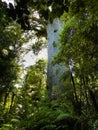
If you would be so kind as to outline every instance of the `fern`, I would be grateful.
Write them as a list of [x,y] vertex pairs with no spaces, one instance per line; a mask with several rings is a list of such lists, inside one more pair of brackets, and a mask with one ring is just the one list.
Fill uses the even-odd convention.
[[42,128],[40,129],[43,130],[54,130],[56,127],[56,125],[49,124],[51,125],[48,124]]
[[1,128],[0,129],[1,130],[13,130],[13,128],[11,124],[3,124]]
[[94,123],[94,130],[98,130],[98,119],[96,119]]
[[61,114],[57,116],[56,120],[59,121],[64,119],[70,117],[70,114],[68,113],[64,113],[62,112]]

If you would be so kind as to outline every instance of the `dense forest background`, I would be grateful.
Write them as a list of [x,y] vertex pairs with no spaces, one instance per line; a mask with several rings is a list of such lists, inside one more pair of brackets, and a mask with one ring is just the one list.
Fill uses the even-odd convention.
[[[0,130],[98,130],[98,1],[96,0],[31,0],[15,0],[13,4],[9,3],[9,5],[4,2],[0,1]],[[33,65],[25,69],[19,64],[23,54],[31,50],[36,55],[46,44],[47,32],[45,27],[48,23],[53,21],[54,18],[58,18],[64,21],[64,25],[62,31],[59,36],[59,41],[58,41],[60,45],[58,54],[54,58],[52,65],[63,63],[62,64],[68,67],[68,71],[63,73],[60,79],[64,83],[58,88],[52,87],[47,89],[47,73],[46,71],[47,61],[41,59]],[[22,46],[27,43],[31,38],[36,39],[36,43],[31,43],[31,48],[27,49],[23,49]],[[51,95],[49,89],[53,88],[53,95]]]

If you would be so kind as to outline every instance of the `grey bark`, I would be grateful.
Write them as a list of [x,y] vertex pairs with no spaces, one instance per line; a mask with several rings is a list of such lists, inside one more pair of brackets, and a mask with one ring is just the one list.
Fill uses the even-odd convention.
[[47,26],[47,32],[48,48],[48,63],[47,78],[47,86],[50,91],[51,94],[52,90],[53,85],[54,87],[58,87],[61,86],[62,82],[60,81],[60,77],[66,69],[64,66],[56,65],[58,64],[54,65],[53,66],[52,62],[54,58],[54,57],[58,52],[58,51],[60,44],[58,38],[59,40],[59,35],[62,29],[64,22],[59,19],[60,18],[55,18],[52,23],[48,23]]

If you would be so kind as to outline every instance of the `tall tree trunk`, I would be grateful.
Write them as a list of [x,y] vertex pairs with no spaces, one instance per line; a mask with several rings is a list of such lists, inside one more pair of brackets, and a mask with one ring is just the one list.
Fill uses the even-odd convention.
[[71,71],[71,78],[72,84],[74,91],[75,102],[78,103],[78,99],[77,95],[76,90],[74,79]]
[[12,93],[11,102],[10,108],[9,111],[10,112],[13,105],[14,100],[15,96],[15,93]]
[[88,89],[87,82],[85,81],[85,77],[84,76],[82,77],[84,89],[85,96],[84,99],[86,99],[87,108],[89,108],[89,105],[88,94],[87,95]]
[[[55,87],[61,87],[59,86],[63,83],[59,80],[60,78],[60,76],[64,73],[62,72],[66,71],[66,67],[65,66],[61,66],[56,64],[57,65],[53,65],[52,62],[54,60],[54,56],[58,53],[58,49],[60,45],[58,41],[59,37],[59,34],[62,28],[64,22],[59,19],[60,18],[55,18],[52,23],[48,22],[47,27],[47,32],[48,48],[48,62],[47,77],[47,88],[49,92],[49,97],[51,97],[53,93],[53,88],[52,90],[53,85]],[[57,72],[58,70],[58,74]]]
[[4,98],[4,108],[6,105],[7,99],[9,94],[10,93],[6,92]]
[[74,95],[73,93],[74,97],[73,95],[74,99],[73,104],[75,112],[79,115],[81,115],[81,101],[78,100],[77,92],[75,91],[77,91],[76,88],[74,78],[72,74],[72,71],[71,73],[71,78],[72,84],[74,91]]
[[98,114],[98,104],[97,104],[95,96],[92,90],[89,89],[89,93],[94,107],[95,110]]

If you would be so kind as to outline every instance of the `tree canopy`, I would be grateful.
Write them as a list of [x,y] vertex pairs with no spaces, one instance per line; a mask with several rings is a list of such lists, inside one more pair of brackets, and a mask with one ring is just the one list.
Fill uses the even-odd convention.
[[[4,2],[0,1],[0,130],[11,130],[15,129],[20,130],[61,130],[98,130],[98,65],[98,44],[97,46],[98,40],[98,1],[96,0],[91,1],[91,0],[38,0],[15,0],[15,4],[13,6],[11,3],[8,5]],[[43,46],[43,37],[47,37],[46,28],[46,24],[50,23],[57,17],[64,21],[64,25],[60,34],[59,39],[59,43],[60,45],[58,54],[54,58],[53,64],[57,64],[62,63],[66,66],[68,66],[68,71],[62,74],[61,79],[64,82],[60,88],[55,88],[52,86],[54,90],[54,98],[49,99],[49,93],[47,89],[46,61],[41,59],[31,66],[26,69],[26,73],[21,81],[21,74],[23,74],[22,68],[19,64],[19,60],[21,57],[21,52],[23,53],[27,50],[22,50],[22,45],[28,41],[32,37],[37,39],[35,43],[36,44],[32,44],[32,50],[36,55]]]

